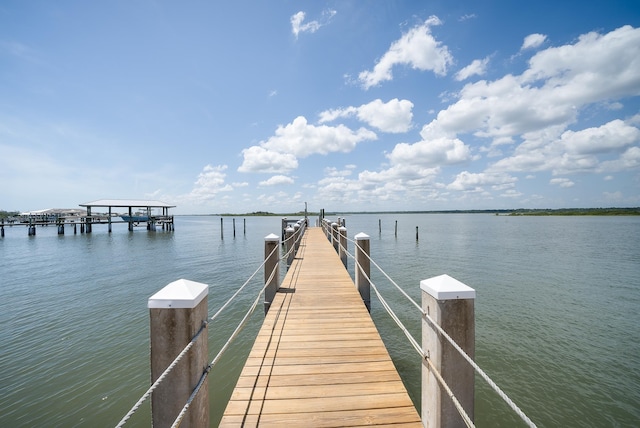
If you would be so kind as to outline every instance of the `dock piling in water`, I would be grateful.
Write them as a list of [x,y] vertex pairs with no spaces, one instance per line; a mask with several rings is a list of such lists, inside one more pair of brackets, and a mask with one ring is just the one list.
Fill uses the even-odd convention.
[[[181,411],[208,365],[208,335],[206,329],[208,319],[207,298],[209,285],[181,279],[169,284],[149,298],[151,370],[152,383],[156,381],[184,348],[198,335],[192,347],[153,392],[151,396],[152,422],[153,427],[170,427]],[[209,402],[208,379],[192,402],[190,407],[182,422],[182,426],[195,427],[209,427]]]
[[355,284],[369,313],[371,311],[370,294],[370,262],[369,258],[370,252],[370,237],[364,233],[360,233],[355,236],[356,247],[355,252],[356,265]]
[[[475,323],[474,310],[475,290],[447,275],[442,275],[419,282],[422,293],[422,310],[434,321],[473,359],[475,355]],[[422,326],[422,346],[424,355],[428,358],[458,400],[469,417],[473,422],[474,414],[474,369],[443,335],[423,315]],[[422,418],[424,426],[445,427],[465,426],[463,419],[450,398],[444,391],[425,359],[422,369]]]
[[277,250],[280,239],[276,234],[270,234],[264,238],[265,242],[264,249],[265,258],[264,275],[265,281],[264,302],[265,314],[267,313],[279,287],[279,255]]

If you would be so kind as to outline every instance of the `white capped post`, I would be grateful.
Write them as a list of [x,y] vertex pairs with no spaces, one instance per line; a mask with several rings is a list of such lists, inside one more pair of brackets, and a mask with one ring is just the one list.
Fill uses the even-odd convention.
[[[275,297],[279,286],[280,275],[279,272],[279,257],[278,246],[281,238],[274,234],[270,234],[264,238],[265,243],[264,247],[265,265],[264,278],[266,287],[264,293],[264,302],[265,314],[268,312],[269,308]],[[273,272],[273,277],[269,280],[272,274]]]
[[370,236],[364,233],[355,234],[355,261],[356,265],[355,270],[355,285],[359,292],[368,311],[371,312],[370,291],[370,261],[369,257],[370,253]]
[[343,226],[338,227],[339,239],[339,256],[345,268],[347,268],[347,228]]
[[[158,378],[206,324],[208,317],[207,301],[208,285],[184,279],[180,279],[169,284],[148,299],[150,318],[151,378],[154,383]],[[208,365],[208,335],[205,330],[187,353],[153,392],[151,397],[152,421],[154,427],[170,427],[191,395]],[[208,381],[206,380],[190,407],[182,422],[183,427],[209,426],[209,408]]]
[[[437,324],[473,359],[475,354],[475,325],[474,312],[475,290],[461,282],[445,274],[421,281],[420,285],[422,292],[422,309]],[[435,367],[473,422],[474,416],[474,370],[444,336],[440,334],[425,315],[422,321],[422,344],[423,352]],[[422,369],[422,419],[424,427],[454,427],[465,426],[464,421],[450,398],[440,385],[425,359]]]

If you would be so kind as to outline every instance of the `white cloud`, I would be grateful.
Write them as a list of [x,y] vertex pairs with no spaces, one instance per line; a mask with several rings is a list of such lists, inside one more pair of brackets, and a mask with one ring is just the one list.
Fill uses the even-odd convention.
[[423,71],[429,70],[440,76],[446,75],[448,67],[453,63],[453,57],[448,48],[434,38],[430,31],[432,26],[441,25],[441,21],[435,16],[431,16],[422,24],[412,28],[398,40],[392,43],[389,49],[376,64],[372,71],[363,71],[359,74],[358,79],[364,89],[368,89],[379,84],[384,81],[392,80],[392,68],[397,65],[408,65],[415,69]]
[[521,50],[532,49],[536,48],[542,45],[546,40],[548,36],[541,34],[535,33],[529,35],[525,37]]
[[484,186],[490,185],[495,190],[504,190],[513,187],[518,178],[502,173],[472,173],[464,171],[457,175],[454,181],[447,186],[448,189],[462,191],[484,191]]
[[[640,143],[640,130],[619,120],[614,120],[599,127],[588,128],[580,131],[566,131],[556,138],[550,140],[548,134],[531,134],[528,139],[517,147],[512,156],[504,158],[492,165],[491,169],[497,171],[537,171],[548,170],[557,175],[578,172],[596,172],[615,171],[634,168],[638,163],[633,154],[634,144]],[[598,156],[604,154],[621,154],[617,161],[601,161]]]
[[281,185],[289,185],[294,183],[294,181],[291,177],[283,175],[277,175],[270,177],[268,180],[262,181],[259,184],[260,187],[276,186]]
[[458,101],[439,113],[433,124],[450,133],[474,132],[477,136],[502,141],[523,134],[557,126],[565,128],[576,120],[579,109],[586,105],[625,96],[635,96],[640,94],[640,43],[640,30],[623,27],[605,35],[590,33],[581,37],[576,44],[547,49],[539,52],[531,59],[529,69],[519,76],[509,74],[495,81],[483,80],[465,85],[458,95]]
[[486,72],[487,66],[489,62],[489,57],[482,59],[477,59],[467,66],[462,69],[456,73],[455,78],[458,81],[466,80],[468,78],[474,75],[484,75]]
[[283,153],[289,153],[297,157],[305,157],[315,154],[326,154],[334,152],[351,152],[359,142],[377,139],[376,133],[363,128],[354,131],[343,125],[332,127],[324,125],[316,126],[308,123],[305,117],[299,116],[291,123],[285,126],[278,126],[274,135],[261,145],[265,148]]
[[462,163],[471,160],[472,156],[469,148],[460,139],[438,138],[437,139],[423,140],[413,144],[401,143],[397,144],[392,151],[387,156],[393,164],[412,165],[420,165],[426,167],[431,167],[441,165],[449,165]]
[[346,153],[352,151],[358,143],[377,139],[377,134],[365,128],[361,128],[355,131],[343,125],[332,127],[324,125],[317,126],[308,124],[305,117],[299,116],[291,123],[285,126],[278,126],[274,135],[267,140],[242,151],[244,161],[237,171],[244,172],[257,172],[280,173],[288,172],[298,167],[297,159],[316,154],[324,155],[335,152],[341,152]]
[[201,203],[215,199],[218,193],[231,191],[234,188],[230,185],[225,183],[227,165],[219,165],[214,167],[210,165],[206,165],[198,176],[191,193],[178,198],[194,203]]
[[292,32],[297,39],[299,34],[307,32],[309,33],[313,33],[320,29],[323,26],[327,25],[333,17],[337,12],[333,10],[328,9],[328,10],[323,11],[321,21],[315,20],[304,23],[306,15],[304,11],[300,11],[295,14],[291,16],[290,20],[292,28]]
[[320,113],[319,123],[323,123],[335,120],[339,118],[345,118],[355,116],[360,120],[377,129],[383,132],[396,133],[406,132],[410,129],[413,116],[412,110],[413,106],[412,102],[408,100],[399,100],[395,98],[385,103],[378,99],[366,104],[364,104],[359,107],[349,107],[345,108],[328,110]]
[[575,184],[574,182],[566,178],[555,178],[550,180],[550,184],[555,185],[557,185],[563,188],[569,188],[574,186]]
[[259,172],[270,173],[287,172],[295,169],[299,166],[297,159],[294,155],[270,150],[260,146],[252,146],[242,151],[244,160],[242,164],[238,169],[239,172]]

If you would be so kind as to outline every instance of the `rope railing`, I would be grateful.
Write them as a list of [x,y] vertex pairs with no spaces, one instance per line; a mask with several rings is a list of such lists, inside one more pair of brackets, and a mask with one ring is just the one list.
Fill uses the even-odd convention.
[[116,428],[121,428],[140,407],[152,393],[168,375],[173,369],[193,346],[201,334],[206,328],[208,323],[204,322],[201,328],[191,340],[172,362],[163,372],[135,404],[116,426]]
[[[460,354],[471,366],[505,402],[525,423],[528,427],[537,427],[531,420],[477,364],[422,308],[419,304],[408,295],[367,253],[363,251],[367,258],[390,283],[414,306],[419,310],[423,318],[427,320]],[[382,306],[387,312],[392,319],[405,335],[414,349],[419,353],[422,358],[426,360],[430,369],[434,374],[436,378],[451,398],[456,408],[467,426],[474,426],[472,422],[440,374],[436,371],[434,366],[429,357],[425,355],[423,349],[396,315],[381,294],[375,284],[358,263],[355,257],[347,251],[347,249],[339,243],[340,248],[344,251],[347,256],[353,259],[356,263],[356,269],[363,274],[373,289]],[[332,231],[328,222],[322,222],[322,227],[328,235]],[[347,241],[353,243],[353,245],[362,250],[356,241],[347,238]]]
[[[209,323],[216,319],[233,301],[248,284],[252,281],[255,276],[264,266],[268,258],[276,251],[278,251],[277,245],[260,265],[235,293],[226,301],[216,313],[203,323],[202,327],[185,347],[142,396],[127,413],[116,426],[116,428],[123,427],[127,422],[175,367],[193,346],[196,342]],[[256,298],[238,326],[216,356],[204,371],[200,380],[183,408],[171,427],[179,426],[191,403],[198,393],[204,381],[213,367],[222,356],[245,326],[248,320],[255,310],[266,287],[273,279],[278,270],[274,267],[264,285],[260,290]]]
[[277,269],[273,269],[264,287],[261,289],[253,303],[229,338],[222,347],[218,353],[205,369],[197,385],[175,420],[172,425],[172,428],[176,428],[180,426],[180,424],[186,413],[191,403],[195,398],[203,385],[205,380],[215,365],[229,348],[238,335],[244,328],[251,315],[254,313],[256,308],[260,301],[260,298],[267,285],[273,278]]
[[293,234],[288,238],[283,241],[283,244],[288,245],[288,241],[293,240],[293,243],[287,251],[280,257],[280,261],[286,260],[292,252],[296,251],[297,245],[301,240],[305,230],[306,230],[306,222],[301,222],[300,227],[297,232]]

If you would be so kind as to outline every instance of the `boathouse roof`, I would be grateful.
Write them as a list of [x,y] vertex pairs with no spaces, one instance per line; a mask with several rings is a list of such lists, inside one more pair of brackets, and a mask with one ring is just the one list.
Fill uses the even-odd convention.
[[144,207],[157,208],[172,208],[177,206],[175,205],[167,204],[167,203],[155,200],[122,199],[102,199],[94,201],[81,204],[78,206],[87,207],[133,207],[140,208]]

